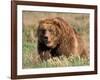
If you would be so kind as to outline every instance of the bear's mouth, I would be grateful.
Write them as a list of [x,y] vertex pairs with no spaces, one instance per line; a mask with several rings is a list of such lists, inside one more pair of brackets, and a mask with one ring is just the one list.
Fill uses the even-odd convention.
[[52,46],[52,42],[50,41],[45,41],[45,44],[47,47],[51,47]]
[[45,44],[50,44],[52,42],[50,41],[45,40]]

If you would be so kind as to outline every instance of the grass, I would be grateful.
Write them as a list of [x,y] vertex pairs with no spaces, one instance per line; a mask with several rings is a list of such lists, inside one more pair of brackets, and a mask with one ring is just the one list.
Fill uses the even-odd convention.
[[71,56],[68,58],[65,56],[56,57],[49,59],[46,61],[41,61],[37,52],[36,51],[36,45],[31,44],[29,43],[25,43],[23,49],[24,53],[23,58],[24,63],[23,61],[23,68],[41,68],[56,67],[63,67],[68,66],[66,67],[71,66],[80,66],[89,65],[89,60],[87,59],[83,59],[79,57]]
[[39,13],[37,12],[31,12],[25,11],[27,12],[23,12],[23,39],[22,50],[23,48],[22,52],[23,50],[22,57],[22,67],[25,68],[42,68],[57,67],[62,67],[77,66],[82,66],[89,65],[89,59],[81,59],[83,58],[73,56],[73,55],[68,58],[66,58],[66,56],[55,57],[47,60],[48,61],[41,61],[37,52],[37,37],[36,32],[39,20],[43,18],[50,17],[50,16],[54,16],[63,17],[67,22],[68,20],[69,25],[73,26],[75,30],[79,33],[81,37],[84,37],[84,41],[85,40],[89,50],[89,15],[87,14],[80,14],[66,13],[68,14],[64,13],[48,13],[48,12],[44,14],[44,12]]

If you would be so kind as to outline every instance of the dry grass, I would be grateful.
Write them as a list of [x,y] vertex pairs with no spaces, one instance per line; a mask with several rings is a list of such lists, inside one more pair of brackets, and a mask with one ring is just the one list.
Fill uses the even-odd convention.
[[88,51],[89,49],[89,15],[87,14],[82,14],[66,13],[57,13],[41,12],[34,12],[24,11],[23,14],[23,44],[22,49],[23,47],[23,51],[22,56],[23,54],[22,60],[23,58],[22,63],[22,67],[25,68],[37,68],[52,67],[58,67],[73,66],[78,66],[89,65],[89,59],[82,59],[79,57],[75,57],[72,55],[71,57],[67,58],[64,56],[59,57],[59,58],[57,57],[50,59],[46,61],[41,61],[37,52],[37,37],[36,32],[38,25],[39,21],[44,18],[51,17],[61,17],[65,19],[69,24],[70,25],[79,33],[82,38],[84,38],[85,41],[88,47]]

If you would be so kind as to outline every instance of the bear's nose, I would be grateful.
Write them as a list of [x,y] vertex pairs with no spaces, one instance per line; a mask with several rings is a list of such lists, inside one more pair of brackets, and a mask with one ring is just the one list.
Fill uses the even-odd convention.
[[47,40],[48,40],[48,36],[44,36],[44,39]]
[[50,36],[49,31],[45,31],[45,33],[44,38],[48,40],[49,34]]

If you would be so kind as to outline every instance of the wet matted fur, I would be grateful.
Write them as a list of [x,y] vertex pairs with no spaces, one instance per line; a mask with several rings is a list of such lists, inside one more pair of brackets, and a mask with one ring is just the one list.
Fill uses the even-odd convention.
[[69,22],[66,22],[63,18],[57,17],[53,18],[52,18],[41,20],[39,23],[39,25],[37,30],[38,36],[38,52],[40,56],[40,57],[42,60],[46,60],[52,57],[56,57],[56,56],[58,57],[62,55],[66,55],[64,56],[68,57],[72,55],[74,56],[87,57],[87,52],[86,47],[84,42],[80,36],[74,29],[75,28],[70,27],[68,23]]

